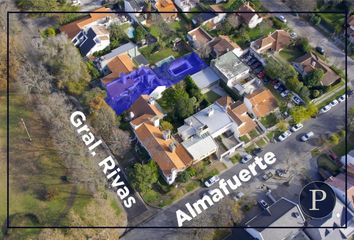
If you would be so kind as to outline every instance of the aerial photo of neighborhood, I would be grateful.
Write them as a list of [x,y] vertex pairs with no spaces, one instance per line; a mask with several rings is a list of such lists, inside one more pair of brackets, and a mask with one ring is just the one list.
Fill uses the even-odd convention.
[[0,92],[0,152],[0,240],[146,240],[150,239],[163,240],[354,240],[354,95],[354,2],[348,0],[45,0],[0,0]]

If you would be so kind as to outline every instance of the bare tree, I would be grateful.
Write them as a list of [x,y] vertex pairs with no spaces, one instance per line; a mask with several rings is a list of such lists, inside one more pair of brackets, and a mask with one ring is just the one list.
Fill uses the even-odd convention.
[[239,27],[241,23],[238,15],[236,14],[230,14],[226,17],[228,18],[226,19],[229,24],[234,28],[238,28]]
[[205,44],[199,48],[198,51],[199,55],[203,58],[208,58],[211,52],[211,48],[209,44]]

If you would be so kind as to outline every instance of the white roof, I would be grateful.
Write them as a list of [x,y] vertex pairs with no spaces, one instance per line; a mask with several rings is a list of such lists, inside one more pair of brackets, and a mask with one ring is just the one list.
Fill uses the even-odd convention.
[[212,137],[208,135],[208,136],[200,138],[201,137],[193,137],[183,142],[182,143],[182,144],[191,155],[192,155],[193,159],[202,159],[210,155],[217,150],[217,146]]
[[209,67],[207,67],[196,73],[191,76],[194,81],[200,90],[206,88],[214,83],[220,79],[218,75]]
[[[351,150],[347,155],[347,164],[350,165],[348,164],[354,165],[354,150]],[[340,160],[343,165],[345,165],[345,155],[341,157],[341,160]]]

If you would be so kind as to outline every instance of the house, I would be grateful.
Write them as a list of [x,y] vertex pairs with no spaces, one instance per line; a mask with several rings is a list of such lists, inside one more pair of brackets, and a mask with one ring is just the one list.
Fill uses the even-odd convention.
[[146,23],[146,17],[145,13],[142,13],[146,5],[146,1],[144,0],[124,0],[124,8],[125,12],[128,12],[128,14],[132,20],[133,21],[139,24],[141,24],[145,25]]
[[209,67],[207,67],[192,75],[191,76],[191,77],[202,93],[204,93],[208,92],[211,88],[219,83],[220,77]]
[[223,4],[211,4],[213,5],[209,5],[210,11],[215,13],[217,15],[214,19],[213,23],[208,24],[207,27],[211,28],[209,29],[213,29],[215,28],[217,24],[221,23],[225,19],[227,14],[225,12],[225,8],[221,5]]
[[350,151],[349,150],[348,154],[341,157],[340,162],[341,162],[343,166],[347,168],[347,172],[348,176],[354,177],[354,149]]
[[183,12],[187,12],[196,7],[199,2],[199,0],[174,0],[174,2],[179,9]]
[[230,36],[223,35],[219,35],[219,36],[215,38],[211,41],[209,45],[211,48],[211,56],[214,58],[216,58],[230,51],[234,51],[232,52],[238,57],[240,57],[243,53],[243,51],[239,45],[231,40],[229,37]]
[[174,4],[172,0],[157,0],[155,6],[158,12],[169,12],[167,13],[161,13],[162,18],[167,22],[171,22],[179,19],[177,13],[178,11]]
[[[291,239],[298,234],[305,223],[305,219],[301,211],[299,206],[295,203],[286,198],[282,197],[271,205],[266,209],[246,223],[247,228],[245,229],[249,235],[255,239],[262,240],[284,240]],[[292,226],[292,228],[284,228],[288,226]],[[270,227],[281,227],[276,229]]]
[[232,51],[230,51],[226,53],[217,58],[212,60],[211,65],[212,69],[216,72],[228,87],[231,87],[241,80],[247,78],[249,74],[250,68],[241,61],[239,57]]
[[315,70],[315,69],[319,69],[323,70],[324,74],[321,80],[321,85],[326,86],[330,86],[337,83],[341,80],[341,77],[337,74],[323,61],[315,54],[311,53],[306,53],[306,54],[296,59],[293,63],[294,68],[304,77],[309,73]]
[[155,100],[146,95],[142,95],[137,100],[130,108],[129,111],[131,119],[130,124],[134,131],[135,135],[141,146],[145,148],[152,160],[156,162],[162,175],[168,184],[172,184],[175,180],[179,172],[183,171],[192,164],[192,159],[184,147],[173,138],[170,131],[162,131],[159,127],[160,120],[163,116],[163,114],[160,110],[158,105]]
[[250,47],[251,51],[256,55],[261,55],[266,53],[269,51],[274,52],[278,52],[290,45],[291,41],[291,39],[289,33],[283,30],[276,30],[276,31],[268,35],[269,36],[262,37],[252,42],[251,41]]
[[135,69],[135,65],[132,60],[126,52],[115,57],[107,64],[107,68],[110,72],[109,74],[103,77],[101,81],[105,85],[106,85],[116,79],[123,73],[127,74]]
[[350,43],[353,44],[354,44],[354,15],[351,15],[348,19],[348,30],[347,30]]
[[[79,45],[83,36],[82,34],[82,30],[85,30],[93,26],[103,26],[107,28],[109,25],[118,21],[119,21],[118,17],[113,13],[110,11],[113,11],[109,8],[102,7],[95,10],[89,14],[89,16],[83,18],[62,26],[58,29],[67,35],[69,39],[71,39],[75,46]],[[103,13],[106,12],[108,13]]]
[[110,62],[116,57],[122,54],[127,54],[133,59],[139,55],[140,55],[140,53],[138,49],[138,46],[132,42],[128,42],[128,43],[122,45],[114,49],[110,52],[105,55],[102,56],[95,60],[96,64],[100,71],[102,71],[105,73],[106,70],[105,69],[107,66],[109,62]]
[[[307,228],[304,229],[305,233],[313,240],[344,240],[349,239],[354,233],[354,213],[348,209],[346,207],[342,202],[337,199],[335,206],[331,214],[325,218],[319,219],[311,219],[307,221]],[[347,216],[347,222],[346,219],[346,214]]]
[[[345,205],[346,202],[351,211],[354,211],[354,178],[350,176],[347,176],[347,189],[345,189],[345,184],[346,178],[345,174],[341,173],[336,176],[332,176],[325,181],[328,185],[332,187],[337,196]],[[347,198],[346,200],[346,196],[347,194]]]
[[199,27],[196,28],[192,30],[187,33],[187,38],[188,40],[191,44],[193,48],[198,49],[203,48],[201,47],[207,46],[209,42],[213,39],[203,28]]
[[249,2],[247,2],[241,6],[238,10],[239,13],[238,14],[240,17],[243,23],[250,28],[255,28],[258,24],[262,22],[262,17],[260,17],[250,5]]
[[244,104],[245,104],[247,108],[249,113],[250,113],[255,117],[259,118],[264,117],[278,109],[278,105],[276,100],[275,98],[269,89],[260,89],[251,94],[244,97]]
[[98,51],[100,51],[104,49],[109,46],[110,42],[109,33],[104,26],[93,26],[83,31],[83,37],[79,44],[80,45],[77,45],[80,51],[83,56],[89,56]]

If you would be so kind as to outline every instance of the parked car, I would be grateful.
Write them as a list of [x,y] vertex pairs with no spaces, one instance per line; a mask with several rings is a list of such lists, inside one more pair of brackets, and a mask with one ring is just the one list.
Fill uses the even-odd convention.
[[311,132],[309,132],[301,137],[301,140],[305,142],[309,140],[310,138],[314,136],[314,134],[311,130]]
[[205,186],[208,187],[212,186],[214,184],[220,180],[219,176],[216,175],[210,178],[206,181],[204,183]]
[[277,90],[281,93],[282,92],[286,90],[286,87],[282,84],[281,83]]
[[277,89],[282,85],[280,84],[282,83],[278,82],[274,85],[274,89],[278,90]]
[[291,134],[292,133],[288,130],[284,132],[278,137],[279,142],[280,141],[283,141],[288,138]]
[[333,107],[337,105],[339,103],[338,100],[334,99],[333,101],[328,104],[332,107]]
[[263,79],[265,76],[265,71],[263,70],[261,71],[257,74],[257,76],[258,78]]
[[241,162],[245,164],[245,163],[249,162],[252,158],[253,157],[249,154],[247,154],[243,156],[241,160]]
[[251,65],[257,62],[257,59],[253,58],[252,58],[246,63],[249,65]]
[[347,95],[350,96],[354,94],[354,90],[348,90]]
[[264,77],[263,80],[264,83],[266,83],[270,82],[270,79],[268,77]]
[[295,132],[301,129],[302,127],[303,129],[303,124],[299,123],[295,125],[290,128],[291,131],[294,132]]
[[266,181],[270,179],[272,176],[273,178],[273,173],[272,173],[269,171],[267,171],[262,177],[263,180]]
[[284,97],[289,96],[287,95],[291,92],[288,90],[284,90],[286,91],[282,91],[280,95],[282,96],[280,97]]
[[323,47],[319,46],[318,45],[315,49],[316,51],[322,55],[326,54],[325,53],[325,51]]
[[287,170],[283,169],[276,169],[275,174],[276,172],[276,175],[280,177],[284,176],[287,172]]
[[259,67],[258,67],[254,70],[255,74],[259,74],[263,69],[263,67],[261,66]]
[[331,108],[331,106],[329,105],[324,106],[322,109],[321,107],[320,113],[324,113],[328,112]]
[[267,209],[269,206],[267,202],[266,202],[262,199],[259,201],[258,202],[259,204],[262,208]]
[[344,102],[346,98],[346,95],[344,94],[338,98],[339,103]]
[[263,149],[259,147],[258,148],[254,148],[252,152],[252,155],[255,156],[261,152],[262,152]]
[[214,190],[212,190],[211,189],[203,193],[203,197],[207,195],[209,196],[213,195],[210,193]]
[[295,32],[291,32],[290,35],[291,38],[293,39],[297,38],[297,34]]
[[278,15],[277,17],[281,22],[286,23],[287,23],[287,22],[286,18],[282,15]]
[[299,97],[295,96],[294,97],[293,95],[292,100],[295,104],[300,105],[302,101],[301,100]]
[[233,194],[233,199],[236,201],[240,200],[245,194],[242,192],[235,192],[237,193]]
[[261,67],[261,63],[257,61],[258,62],[256,62],[250,66],[252,67],[250,68],[255,69],[259,67],[260,65]]

